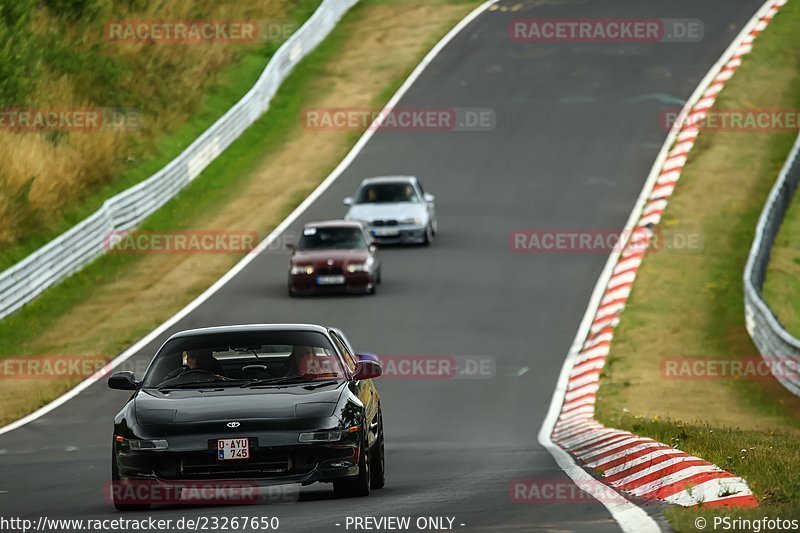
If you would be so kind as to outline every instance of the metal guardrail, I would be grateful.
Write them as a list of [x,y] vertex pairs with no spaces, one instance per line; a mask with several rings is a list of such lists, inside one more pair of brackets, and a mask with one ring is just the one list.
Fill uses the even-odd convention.
[[773,375],[789,390],[794,394],[800,396],[800,374],[793,370],[800,359],[800,340],[791,335],[781,324],[761,295],[773,244],[800,181],[800,135],[799,135],[775,184],[772,189],[758,221],[754,240],[749,254],[744,273],[744,295],[746,328],[762,356],[770,365]]
[[250,91],[178,156],[152,176],[138,184],[107,200],[98,211],[10,268],[0,273],[0,320],[16,311],[48,288],[78,271],[104,253],[106,245],[106,236],[111,232],[133,229],[171,199],[194,179],[268,109],[270,102],[281,84],[298,63],[329,34],[341,18],[359,0],[324,0],[315,12],[275,53]]

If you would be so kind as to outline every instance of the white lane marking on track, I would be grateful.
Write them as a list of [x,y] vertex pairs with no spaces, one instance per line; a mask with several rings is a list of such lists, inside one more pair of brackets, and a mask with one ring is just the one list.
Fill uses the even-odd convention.
[[[538,437],[539,443],[548,450],[565,473],[585,491],[599,500],[611,513],[625,532],[657,532],[661,530],[656,522],[642,509],[622,497],[619,501],[609,502],[603,496],[608,490],[606,485],[596,480],[565,451],[552,442],[551,437],[563,403],[569,382],[569,375],[584,341],[595,318],[595,314],[624,246],[620,246],[618,251],[611,253],[594,289],[585,313],[564,363],[554,393],[549,410],[540,430]],[[745,25],[717,62],[713,65],[687,102],[684,110],[691,109],[734,53],[744,37],[748,35],[772,4],[774,0],[767,0]],[[679,122],[676,121],[659,153],[622,234],[630,235],[646,204],[668,154],[669,149],[677,138]]]
[[523,376],[527,373],[528,373],[530,369],[527,367],[522,367],[517,371],[516,376],[519,377]]

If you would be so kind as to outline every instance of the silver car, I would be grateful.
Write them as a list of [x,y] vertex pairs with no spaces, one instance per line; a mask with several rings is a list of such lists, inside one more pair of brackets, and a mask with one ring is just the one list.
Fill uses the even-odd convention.
[[424,192],[418,178],[411,176],[387,176],[368,178],[362,181],[354,197],[346,197],[343,202],[350,207],[345,217],[346,220],[360,220],[366,222],[375,241],[382,244],[407,243],[430,244],[434,236],[438,231],[434,196]]

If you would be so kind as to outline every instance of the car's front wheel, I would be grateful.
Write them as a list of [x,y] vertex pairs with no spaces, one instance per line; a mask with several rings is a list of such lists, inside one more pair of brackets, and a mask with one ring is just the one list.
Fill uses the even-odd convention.
[[352,479],[348,479],[334,482],[334,494],[336,498],[357,497],[369,496],[371,490],[371,485],[372,475],[370,470],[371,462],[371,454],[366,442],[366,433],[361,443],[361,456],[359,460],[359,464],[358,475]]
[[114,506],[119,512],[148,510],[151,508],[151,504],[141,503],[137,504],[123,503],[125,500],[122,496],[125,489],[125,481],[120,479],[116,457],[112,444],[112,468],[111,497]]
[[432,243],[434,235],[434,233],[430,222],[426,227],[424,236],[423,240],[423,244],[424,246],[428,246]]
[[385,485],[385,462],[384,439],[382,415],[380,410],[377,415],[378,419],[378,432],[376,441],[373,446],[373,450],[371,454],[371,489],[382,489]]

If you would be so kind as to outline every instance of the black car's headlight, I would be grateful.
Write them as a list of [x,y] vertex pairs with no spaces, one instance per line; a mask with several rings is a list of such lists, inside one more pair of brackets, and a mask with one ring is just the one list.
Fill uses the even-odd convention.
[[335,430],[330,430],[301,433],[298,438],[298,442],[306,443],[321,442],[335,442],[342,439],[343,433],[341,429],[337,429]]
[[157,440],[126,439],[120,436],[116,436],[116,441],[128,446],[133,451],[155,451],[168,450],[169,446],[168,441],[163,439]]

